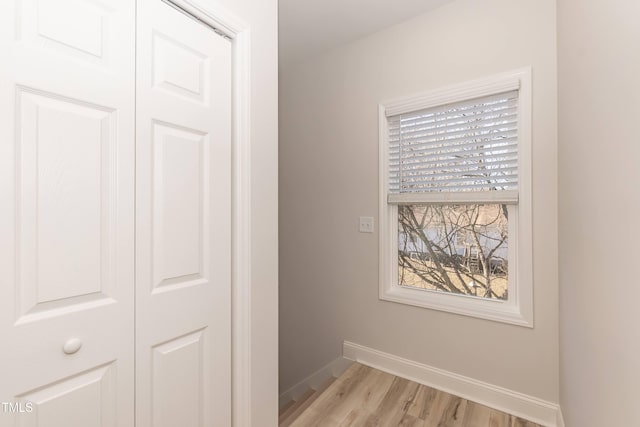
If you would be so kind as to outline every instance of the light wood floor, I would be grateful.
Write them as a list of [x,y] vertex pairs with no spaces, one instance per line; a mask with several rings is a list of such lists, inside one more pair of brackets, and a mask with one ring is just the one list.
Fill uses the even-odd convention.
[[325,390],[309,394],[291,407],[281,420],[281,426],[302,427],[392,427],[399,426],[422,427],[541,427],[541,426],[464,399],[380,371],[355,362],[340,378],[325,385]]

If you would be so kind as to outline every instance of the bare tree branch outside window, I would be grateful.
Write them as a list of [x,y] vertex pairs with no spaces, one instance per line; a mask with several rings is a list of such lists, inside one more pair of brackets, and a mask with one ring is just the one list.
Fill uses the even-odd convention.
[[508,215],[506,205],[496,204],[482,204],[448,205],[435,204],[431,205],[402,205],[398,207],[398,220],[399,284],[405,286],[479,297],[503,300],[508,300]]

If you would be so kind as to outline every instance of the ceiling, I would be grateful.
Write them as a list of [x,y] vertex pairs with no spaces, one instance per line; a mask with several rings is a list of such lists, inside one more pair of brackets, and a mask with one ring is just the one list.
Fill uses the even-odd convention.
[[331,48],[357,39],[435,8],[450,0],[279,0],[279,45],[281,66],[327,50]]

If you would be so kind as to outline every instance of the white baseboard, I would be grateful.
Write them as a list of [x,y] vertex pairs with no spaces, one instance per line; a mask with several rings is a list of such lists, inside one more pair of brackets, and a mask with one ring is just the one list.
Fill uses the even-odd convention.
[[561,417],[559,405],[501,387],[406,359],[353,343],[344,341],[343,355],[346,359],[350,359],[371,367],[432,387],[522,418],[547,427],[565,427],[560,423]]
[[279,397],[279,408],[281,408],[287,403],[293,400],[296,400],[308,390],[311,389],[317,390],[321,386],[331,377],[338,377],[343,374],[352,363],[353,365],[353,360],[349,360],[343,357],[339,357],[293,386],[284,392]]
[[562,412],[560,407],[558,408],[557,417],[557,427],[565,427],[565,425]]

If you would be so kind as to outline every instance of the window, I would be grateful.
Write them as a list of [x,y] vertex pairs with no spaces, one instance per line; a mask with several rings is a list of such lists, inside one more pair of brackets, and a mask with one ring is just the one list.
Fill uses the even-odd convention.
[[380,105],[380,245],[380,299],[526,326],[533,327],[532,286],[531,189],[530,139],[531,91],[530,70],[524,69]]

